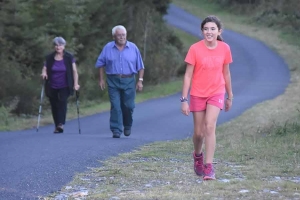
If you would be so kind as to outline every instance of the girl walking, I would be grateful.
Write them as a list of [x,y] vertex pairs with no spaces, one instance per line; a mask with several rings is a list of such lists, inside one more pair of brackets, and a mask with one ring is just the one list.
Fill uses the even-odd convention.
[[[208,16],[201,22],[201,29],[204,39],[192,45],[191,46],[186,56],[185,61],[187,63],[186,70],[184,77],[181,101],[181,110],[184,115],[189,115],[190,111],[193,113],[194,129],[193,141],[194,147],[193,158],[194,156],[194,171],[199,176],[203,176],[203,180],[211,180],[215,179],[215,173],[213,165],[213,160],[216,143],[216,137],[215,133],[217,120],[220,112],[223,108],[225,103],[225,111],[229,111],[232,105],[233,95],[231,83],[231,78],[229,65],[232,61],[231,51],[229,45],[224,42],[221,36],[222,30],[222,25],[219,19],[215,16]],[[202,152],[203,142],[205,145],[205,163],[204,160],[204,152]],[[189,106],[187,97],[190,88],[190,104]],[[226,100],[224,102],[225,90],[227,94]]]

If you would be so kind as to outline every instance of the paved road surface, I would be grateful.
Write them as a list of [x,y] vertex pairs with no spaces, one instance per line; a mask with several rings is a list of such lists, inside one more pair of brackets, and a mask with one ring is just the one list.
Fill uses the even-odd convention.
[[[191,136],[192,128],[192,117],[184,117],[180,112],[179,93],[168,97],[146,101],[137,105],[134,115],[133,135],[127,138],[113,139],[108,126],[109,113],[105,112],[80,119],[82,135],[78,135],[77,120],[68,121],[64,134],[56,135],[52,133],[53,129],[52,125],[41,127],[38,134],[34,129],[21,131],[0,133],[0,200],[36,199],[38,195],[45,195],[58,190],[72,179],[75,173],[84,171],[89,167],[95,167],[100,165],[99,160],[104,160],[111,156],[115,156],[120,153],[130,151],[139,146],[156,141],[163,141],[187,138]],[[284,61],[262,43],[232,31],[226,30],[223,35],[226,41],[231,46],[234,62],[231,66],[232,73],[233,87],[235,98],[232,111],[226,113],[222,112],[218,122],[220,124],[237,116],[257,103],[273,98],[283,93],[289,82],[289,71]],[[199,19],[172,5],[169,10],[169,14],[165,18],[168,23],[182,29],[195,36],[199,35]]]

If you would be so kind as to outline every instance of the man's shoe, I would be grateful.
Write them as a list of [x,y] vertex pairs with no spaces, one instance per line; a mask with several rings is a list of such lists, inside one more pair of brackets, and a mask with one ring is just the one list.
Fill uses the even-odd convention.
[[193,152],[194,164],[194,169],[195,173],[199,176],[203,176],[204,172],[204,167],[203,163],[204,161],[203,152],[199,155],[201,156],[196,156],[195,151]]
[[121,134],[117,132],[113,132],[113,138],[120,138]]
[[130,136],[131,132],[131,129],[124,129],[124,135],[126,136]]
[[215,176],[214,168],[212,163],[207,163],[209,164],[205,164],[204,169],[203,180],[214,180],[216,179]]

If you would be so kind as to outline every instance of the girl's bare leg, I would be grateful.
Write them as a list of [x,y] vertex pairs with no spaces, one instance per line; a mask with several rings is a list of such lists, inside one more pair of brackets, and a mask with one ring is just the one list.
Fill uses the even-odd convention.
[[204,128],[205,122],[205,115],[206,111],[200,111],[198,112],[193,112],[194,126],[194,130],[193,139],[195,154],[200,154],[202,151],[202,147],[205,135],[205,126]]
[[216,143],[216,135],[215,133],[216,129],[216,125],[218,117],[220,112],[220,108],[217,107],[209,104],[207,104],[207,105],[204,124],[205,124],[205,156],[205,163],[212,163],[214,155]]

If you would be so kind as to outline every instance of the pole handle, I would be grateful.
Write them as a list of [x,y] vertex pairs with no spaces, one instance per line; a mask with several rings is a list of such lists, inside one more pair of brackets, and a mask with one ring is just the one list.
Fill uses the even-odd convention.
[[79,91],[77,89],[75,93],[77,100],[79,97]]

